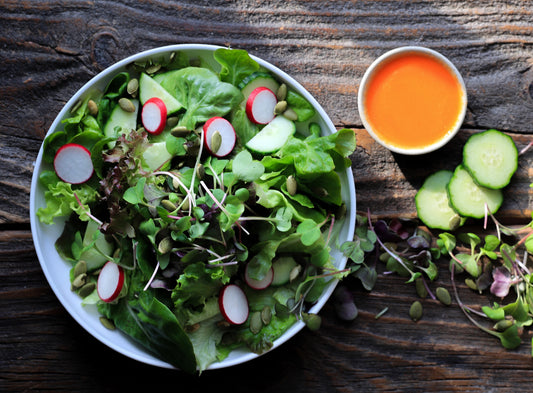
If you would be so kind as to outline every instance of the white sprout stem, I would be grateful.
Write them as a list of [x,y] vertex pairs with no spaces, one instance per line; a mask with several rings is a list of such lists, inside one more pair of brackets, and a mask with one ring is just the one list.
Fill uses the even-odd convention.
[[157,262],[156,266],[153,273],[143,290],[144,291],[146,291],[147,290],[154,279],[157,272],[159,268],[159,262]]
[[[189,193],[190,195],[194,195],[194,186],[196,175],[197,169],[200,163],[201,156],[203,151],[204,139],[204,132],[200,132],[200,143],[199,150],[197,155],[192,177]],[[191,204],[195,206],[196,206],[196,202],[194,198],[189,198],[190,200],[190,206]]]
[[[229,213],[222,204],[218,201],[214,195],[203,181],[200,181],[201,186],[203,187],[206,192],[213,200],[221,210],[223,212],[229,217],[231,217]],[[248,235],[251,234],[237,222],[236,223],[239,227],[241,229]]]
[[519,152],[519,156],[525,154],[527,150],[528,151],[533,145],[533,141],[532,141]]
[[[187,200],[188,198],[190,202],[189,205],[189,215],[193,214],[192,213],[192,204],[196,202],[190,191],[187,187],[179,178],[179,177],[174,174],[170,172],[164,171],[157,171],[159,172],[154,172],[151,174],[155,176],[158,175],[165,175],[170,177],[174,180],[184,189],[186,194],[187,194]],[[184,204],[185,200],[185,198],[180,205],[180,207]],[[194,179],[193,177],[193,181],[194,183]]]
[[101,227],[103,224],[103,222],[101,221],[93,215],[88,210],[82,203],[81,201],[75,192],[74,191],[74,195],[77,202],[86,215],[94,221]]
[[232,255],[224,255],[226,256],[221,256],[219,257],[208,261],[209,264],[213,264],[220,261],[227,259],[232,257]]

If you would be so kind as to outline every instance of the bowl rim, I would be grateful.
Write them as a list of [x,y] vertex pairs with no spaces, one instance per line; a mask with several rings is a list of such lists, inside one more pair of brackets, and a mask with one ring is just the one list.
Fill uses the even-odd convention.
[[[59,290],[53,273],[47,264],[46,257],[41,245],[41,239],[47,235],[45,224],[40,223],[36,214],[38,208],[36,198],[39,188],[38,179],[42,166],[43,147],[42,143],[35,161],[30,190],[30,217],[31,231],[35,249],[42,270],[52,290],[62,305],[76,322],[91,335],[103,344],[119,353],[130,358],[146,364],[163,368],[176,369],[174,366],[156,357],[121,332],[113,332],[109,331],[103,333],[100,327],[91,325],[88,321],[88,311],[82,307],[73,308],[70,304],[68,298],[70,294],[65,295]],[[80,88],[66,103],[56,117],[47,132],[45,137],[52,133],[60,126],[63,119],[68,116],[70,110],[95,84],[102,83],[125,67],[136,61],[147,58],[151,58],[176,51],[201,52],[213,52],[218,48],[227,48],[223,46],[204,44],[175,44],[154,48],[136,53],[121,60],[108,67],[94,76]],[[317,110],[317,115],[324,123],[329,133],[336,132],[336,128],[322,107],[310,93],[298,82],[292,77],[274,65],[248,52],[251,58],[302,94],[313,106]],[[349,196],[346,201],[347,211],[346,221],[342,228],[345,233],[344,240],[353,238],[355,228],[356,206],[356,197],[353,173],[350,167],[345,170],[347,189],[345,194]],[[233,358],[229,357],[220,362],[216,362],[207,367],[208,370],[230,367],[262,356],[248,351],[244,351]],[[273,346],[267,353],[286,342],[299,332],[306,325],[301,321],[297,321],[281,336],[275,341]],[[318,313],[332,294],[338,282],[338,279],[332,279],[318,301],[310,308],[309,312]],[[123,334],[126,340],[131,341],[136,350],[126,349],[114,340],[108,338],[108,332]],[[341,253],[338,257],[340,270],[344,267],[348,258]],[[77,302],[81,305],[81,299],[72,293],[77,298]],[[58,225],[57,220],[52,226]]]
[[[461,74],[453,63],[449,59],[439,52],[433,49],[421,46],[413,46],[412,45],[395,48],[386,52],[373,61],[364,74],[359,86],[358,95],[358,111],[364,127],[374,140],[387,149],[394,152],[406,155],[419,155],[429,153],[442,147],[450,141],[457,133],[461,127],[466,115],[468,99],[466,86]],[[458,81],[463,94],[463,97],[461,110],[453,127],[443,138],[432,144],[424,147],[416,148],[403,148],[388,143],[384,141],[375,133],[366,116],[365,105],[365,97],[368,83],[384,63],[406,54],[408,53],[420,53],[436,60],[442,64],[452,72]]]

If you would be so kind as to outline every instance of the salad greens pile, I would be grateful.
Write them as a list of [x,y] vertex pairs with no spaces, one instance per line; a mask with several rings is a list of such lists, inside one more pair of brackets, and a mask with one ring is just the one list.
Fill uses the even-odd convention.
[[[177,52],[168,57],[135,63],[112,79],[103,92],[92,92],[71,111],[71,116],[63,121],[63,129],[48,135],[43,144],[44,168],[40,174],[46,205],[36,212],[41,222],[52,225],[57,217],[67,217],[63,232],[55,244],[59,254],[72,264],[70,279],[74,290],[83,297],[82,305],[95,304],[107,326],[115,326],[160,358],[187,372],[202,371],[214,362],[222,360],[234,349],[245,346],[255,353],[263,353],[298,319],[317,322],[305,310],[318,299],[331,275],[342,276],[330,256],[330,249],[346,210],[341,194],[340,173],[350,166],[349,155],[356,149],[353,130],[344,129],[327,136],[321,136],[312,105],[290,88],[286,100],[297,117],[295,121],[297,131],[280,150],[264,156],[247,150],[245,144],[263,127],[250,121],[246,115],[240,83],[255,72],[268,73],[243,50],[218,49],[214,53],[214,62]],[[121,125],[113,127],[112,134],[103,132],[122,98],[137,98],[135,83],[140,73],[148,74],[181,104],[181,109],[169,115],[166,128],[159,136],[144,132],[138,115],[135,130]],[[61,181],[51,167],[58,148],[69,143],[78,143],[90,151],[95,173],[86,183],[74,185]],[[230,121],[237,135],[237,142],[232,154],[222,158],[211,155],[204,148],[201,126],[212,116],[220,116]],[[218,299],[221,289],[230,283],[238,285],[246,294],[250,311],[248,320],[242,325],[232,325],[222,316]],[[95,285],[100,269],[108,260],[118,264],[124,271],[124,285],[118,298],[108,303],[100,299]],[[287,281],[259,291],[245,284],[244,273],[246,266],[251,279],[262,280],[277,260],[288,256],[296,262]]]

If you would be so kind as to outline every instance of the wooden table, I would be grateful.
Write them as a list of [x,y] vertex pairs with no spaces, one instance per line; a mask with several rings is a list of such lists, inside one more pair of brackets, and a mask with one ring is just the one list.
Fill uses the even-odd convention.
[[[0,1],[0,278],[0,392],[52,391],[86,392],[157,391],[309,392],[356,391],[532,391],[533,367],[530,330],[519,350],[502,350],[498,341],[470,324],[455,303],[447,308],[432,300],[424,300],[424,318],[416,324],[408,316],[408,307],[416,298],[414,289],[397,276],[381,275],[373,292],[367,292],[355,281],[346,282],[356,298],[360,316],[353,322],[340,322],[329,302],[322,311],[323,325],[317,333],[305,330],[278,349],[254,361],[230,369],[205,372],[199,379],[177,371],[158,369],[133,361],[107,348],[83,330],[60,305],[42,273],[31,239],[28,205],[33,164],[44,136],[61,107],[87,80],[112,63],[137,52],[159,46],[180,43],[215,44],[240,48],[271,62],[295,77],[317,98],[338,128],[349,127],[357,131],[358,147],[352,158],[359,211],[370,209],[373,218],[415,217],[413,197],[425,176],[441,167],[451,169],[459,162],[464,141],[472,133],[493,127],[510,133],[520,149],[533,140],[533,0],[454,1],[371,1],[311,0],[287,1],[223,0],[157,1]],[[362,75],[373,60],[387,50],[404,45],[421,45],[436,49],[452,60],[465,78],[469,98],[468,113],[460,134],[439,152],[420,157],[395,156],[372,141],[363,128],[357,110],[357,92]],[[520,166],[511,186],[505,190],[505,203],[497,217],[508,224],[528,223],[533,203],[533,151],[520,158]],[[487,297],[474,295],[463,283],[459,288],[466,304],[487,304]],[[450,289],[449,275],[443,262],[439,283]],[[374,318],[385,306],[390,310],[379,319]]]

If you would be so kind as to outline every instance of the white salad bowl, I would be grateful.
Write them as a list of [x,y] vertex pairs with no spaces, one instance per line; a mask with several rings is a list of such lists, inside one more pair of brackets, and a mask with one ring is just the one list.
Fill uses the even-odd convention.
[[[107,346],[126,356],[144,363],[165,368],[175,368],[172,365],[157,358],[120,331],[106,329],[99,320],[99,314],[95,306],[83,306],[80,298],[76,293],[71,291],[69,277],[70,263],[61,258],[55,248],[55,243],[63,229],[61,221],[57,219],[54,225],[48,225],[40,222],[36,214],[38,209],[45,206],[43,187],[38,182],[39,175],[46,165],[42,160],[43,152],[42,146],[36,160],[31,186],[30,203],[30,215],[32,235],[37,255],[44,273],[52,289],[61,303],[76,321],[90,334]],[[164,56],[176,51],[183,51],[191,58],[200,57],[210,62],[215,68],[219,65],[212,59],[212,54],[219,46],[192,44],[184,44],[157,48],[136,54],[114,64],[91,79],[71,98],[60,112],[52,124],[47,135],[63,128],[62,120],[69,116],[71,108],[91,91],[95,89],[103,90],[114,75],[125,70],[127,66],[134,62]],[[271,64],[256,57],[250,56],[276,76],[278,80],[285,83],[308,100],[316,110],[316,116],[310,120],[319,123],[324,133],[329,134],[336,132],[334,125],[320,105],[304,87],[287,74]],[[345,172],[341,173],[342,195],[347,207],[347,215],[340,229],[336,245],[353,238],[355,224],[356,206],[355,188],[352,172],[349,167]],[[209,365],[208,370],[228,367],[248,361],[260,356],[245,349],[234,350],[225,360]],[[337,280],[331,280],[325,291],[308,312],[318,313],[333,292]],[[296,334],[305,326],[302,321],[298,321],[274,342],[272,349],[278,347]],[[338,249],[333,249],[331,254],[337,266],[340,270],[345,266],[347,259]]]

